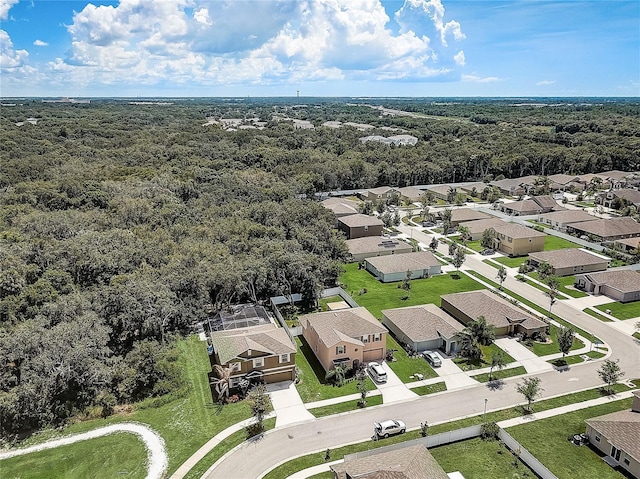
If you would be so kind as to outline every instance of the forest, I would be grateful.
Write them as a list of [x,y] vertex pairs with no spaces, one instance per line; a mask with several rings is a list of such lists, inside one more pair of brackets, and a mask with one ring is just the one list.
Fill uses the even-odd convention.
[[[489,180],[503,177],[640,169],[640,101],[627,99],[521,100],[247,98],[144,101],[93,98],[89,104],[45,103],[41,99],[3,100],[0,112],[0,434],[6,438],[49,425],[57,425],[79,414],[109,415],[117,405],[132,403],[148,397],[179,393],[184,386],[175,363],[174,339],[193,331],[210,311],[244,301],[260,302],[273,295],[301,292],[306,302],[313,303],[322,289],[335,284],[347,255],[344,237],[336,230],[333,214],[321,206],[315,193],[332,190]],[[360,136],[385,135],[406,133],[419,138],[415,147],[359,142]],[[214,122],[224,118],[264,124],[264,128],[226,129]],[[330,128],[321,126],[326,121],[366,123],[375,127],[365,133],[352,127]],[[294,129],[293,118],[312,122],[314,129]],[[382,114],[381,106],[410,114]]]

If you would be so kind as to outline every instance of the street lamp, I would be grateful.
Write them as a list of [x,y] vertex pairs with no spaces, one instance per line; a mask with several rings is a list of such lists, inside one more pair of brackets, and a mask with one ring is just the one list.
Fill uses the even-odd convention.
[[484,404],[483,419],[482,421],[484,425],[485,420],[487,404],[488,400],[486,397],[484,400]]

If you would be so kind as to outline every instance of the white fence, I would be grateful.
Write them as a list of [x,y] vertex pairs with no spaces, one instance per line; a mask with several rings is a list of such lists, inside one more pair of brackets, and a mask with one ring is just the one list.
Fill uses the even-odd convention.
[[555,475],[526,449],[519,444],[514,438],[503,429],[500,429],[498,434],[500,438],[511,451],[517,451],[520,459],[542,479],[559,479]]

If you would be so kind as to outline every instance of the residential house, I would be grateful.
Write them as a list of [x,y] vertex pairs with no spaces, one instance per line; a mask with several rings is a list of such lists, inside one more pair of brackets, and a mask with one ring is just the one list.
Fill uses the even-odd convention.
[[373,450],[363,456],[359,455],[345,456],[344,462],[330,466],[334,479],[441,479],[448,479],[449,477],[442,467],[436,461],[424,445],[420,444],[383,451]]
[[347,240],[346,243],[353,262],[360,262],[367,258],[386,255],[410,253],[413,251],[413,246],[401,240],[390,238],[369,236],[365,237]]
[[476,197],[480,195],[488,185],[487,183],[477,182],[470,183],[466,183],[459,186],[458,190],[468,195],[473,197],[475,192]]
[[463,222],[458,225],[460,227],[464,227],[468,229],[472,240],[478,240],[482,238],[484,231],[490,228],[495,226],[499,226],[505,223],[503,220],[493,217],[486,219],[482,219],[471,221],[467,221]]
[[591,445],[605,455],[604,460],[613,467],[618,467],[633,477],[640,478],[640,391],[634,391],[632,406],[630,410],[615,412],[586,420],[586,435]]
[[419,202],[424,192],[423,191],[412,186],[407,186],[398,189],[400,196],[402,201],[409,203]]
[[432,192],[436,198],[443,201],[447,201],[449,192],[451,187],[447,185],[428,185],[425,189]]
[[617,170],[612,170],[593,174],[584,174],[579,176],[579,182],[585,185],[585,187],[595,178],[600,178],[600,189],[618,189],[634,183],[637,175],[632,172],[625,172]]
[[483,220],[491,218],[492,216],[486,213],[470,208],[455,208],[451,210],[451,223],[454,227],[458,225],[463,222],[478,220]]
[[612,270],[608,271],[596,272],[576,275],[574,283],[576,287],[594,295],[605,295],[612,299],[623,303],[640,300],[640,273],[632,270]]
[[369,236],[381,236],[383,231],[383,221],[376,217],[358,213],[338,218],[338,228],[345,233],[348,239],[352,239]]
[[508,214],[516,216],[521,216],[539,214],[566,209],[564,207],[560,206],[552,196],[548,195],[542,195],[540,196],[533,196],[529,199],[507,203],[503,203],[501,207],[502,211]]
[[338,218],[359,213],[359,208],[358,210],[359,202],[345,198],[331,197],[321,201],[324,207],[331,210],[335,214],[336,218]]
[[423,304],[423,305],[386,310],[382,310],[382,322],[394,335],[400,342],[409,346],[415,351],[419,352],[439,349],[448,354],[453,354],[460,349],[458,333],[463,329],[462,324],[433,304]]
[[366,197],[363,199],[371,201],[375,203],[381,201],[385,202],[389,200],[395,195],[400,195],[399,189],[387,186],[383,186],[381,187],[373,188],[366,191]]
[[532,252],[540,251],[544,250],[544,246],[546,234],[524,226],[518,225],[514,223],[507,223],[503,222],[503,224],[491,227],[495,234],[494,243],[494,249],[510,256],[522,256]]
[[210,332],[212,362],[232,371],[228,381],[230,389],[236,388],[242,379],[270,383],[296,380],[295,363],[296,347],[285,330],[271,323],[268,324]]
[[569,191],[577,188],[582,191],[583,187],[579,182],[579,176],[575,175],[559,174],[554,174],[547,177],[550,181],[550,189],[553,191]]
[[531,336],[536,333],[544,333],[546,329],[546,323],[505,300],[501,297],[486,290],[473,291],[448,294],[441,297],[441,308],[465,325],[483,316],[487,323],[494,326],[496,336],[519,334],[525,334]]
[[628,188],[622,188],[618,189],[614,189],[598,194],[595,199],[595,204],[602,204],[604,207],[617,209],[624,204],[630,204],[637,207],[640,207],[640,191]]
[[593,221],[574,223],[567,225],[566,229],[568,233],[580,236],[584,235],[596,241],[603,242],[607,242],[627,238],[640,237],[640,224],[631,217],[615,217],[617,218],[601,219]]
[[614,241],[613,247],[617,250],[630,254],[635,254],[635,252],[640,251],[640,238],[636,237],[632,238],[621,239]]
[[546,262],[551,266],[553,275],[561,277],[582,273],[601,271],[606,270],[609,266],[610,258],[577,248],[568,248],[559,250],[534,252],[530,253],[528,261],[530,265],[536,268],[542,263]]
[[411,279],[425,278],[441,273],[441,264],[430,251],[421,251],[418,252],[386,256],[372,257],[365,259],[365,269],[375,276],[379,280],[384,283],[404,280],[409,272]]
[[333,369],[336,364],[345,364],[351,367],[363,363],[383,360],[386,355],[386,341],[387,329],[364,307],[307,314],[299,317],[299,322],[302,327],[303,336],[326,372]]
[[534,175],[525,176],[517,178],[497,180],[489,182],[489,186],[496,186],[502,194],[512,196],[519,196],[527,193],[533,186],[538,176]]
[[550,226],[554,229],[565,232],[568,224],[597,220],[598,218],[582,210],[564,210],[562,211],[556,211],[539,215],[536,221]]

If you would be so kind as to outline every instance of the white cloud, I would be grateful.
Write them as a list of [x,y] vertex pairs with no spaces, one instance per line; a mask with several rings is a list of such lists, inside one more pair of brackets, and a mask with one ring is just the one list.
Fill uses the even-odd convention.
[[489,83],[501,81],[501,78],[497,77],[482,77],[475,75],[462,75],[462,81],[468,82],[481,83]]
[[404,5],[396,13],[394,17],[403,30],[411,28],[415,29],[416,25],[421,25],[421,17],[420,13],[427,16],[431,19],[433,26],[439,35],[441,43],[444,47],[448,47],[447,37],[452,36],[457,42],[466,38],[462,31],[460,23],[454,20],[444,23],[445,10],[441,0],[405,0]]
[[465,55],[463,50],[461,50],[453,57],[456,64],[462,66],[464,66],[466,64],[466,60]]
[[197,22],[202,24],[204,25],[211,26],[212,24],[210,19],[209,18],[209,13],[207,8],[201,8],[194,13],[194,18]]
[[0,20],[7,20],[8,18],[8,13],[11,8],[14,4],[18,3],[19,0],[0,0]]
[[555,84],[556,81],[554,80],[543,80],[536,83],[537,86],[545,86]]
[[0,69],[4,71],[19,68],[25,66],[29,53],[25,50],[15,50],[11,39],[6,31],[0,29]]
[[34,47],[35,46],[37,46],[44,47],[49,45],[47,42],[37,39],[33,42]]

